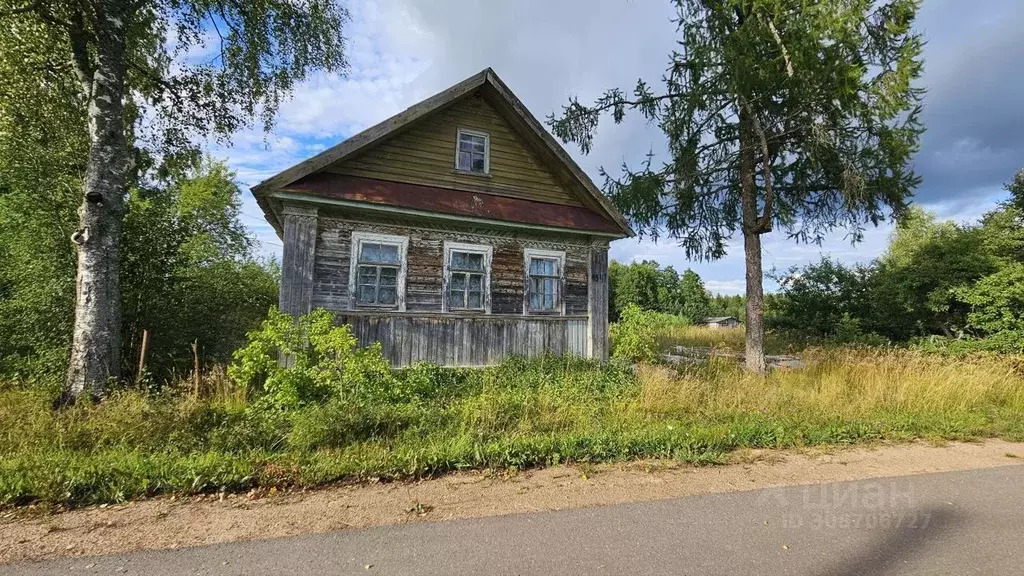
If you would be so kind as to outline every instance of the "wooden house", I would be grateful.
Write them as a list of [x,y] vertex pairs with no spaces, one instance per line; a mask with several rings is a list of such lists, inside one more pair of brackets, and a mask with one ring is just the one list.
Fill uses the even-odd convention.
[[363,346],[378,341],[394,367],[428,361],[444,365],[478,366],[496,363],[511,355],[566,354],[603,359],[608,356],[608,245],[611,240],[634,235],[629,225],[587,176],[490,68],[257,185],[252,192],[284,244],[279,308],[297,316],[319,307],[336,312],[341,322],[349,323]]

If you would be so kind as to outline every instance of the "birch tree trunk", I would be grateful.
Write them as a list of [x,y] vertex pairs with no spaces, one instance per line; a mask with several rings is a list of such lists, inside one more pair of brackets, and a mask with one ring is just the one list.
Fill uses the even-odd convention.
[[70,32],[75,67],[87,98],[90,144],[84,188],[84,198],[79,210],[80,227],[72,237],[77,249],[76,294],[75,316],[70,361],[65,384],[65,400],[73,401],[85,394],[95,397],[103,396],[108,380],[120,378],[121,320],[121,303],[119,285],[119,262],[125,188],[130,157],[125,136],[124,103],[125,75],[125,3],[117,0],[99,0],[93,3],[95,36],[91,39],[94,50],[91,54],[87,42],[74,31]]
[[748,114],[741,112],[740,143],[740,156],[739,160],[742,221],[741,227],[744,240],[746,307],[745,332],[745,365],[747,370],[760,374],[765,373],[766,369],[764,346],[764,322],[762,254],[758,216],[759,216],[755,178],[756,163],[751,126],[752,121]]

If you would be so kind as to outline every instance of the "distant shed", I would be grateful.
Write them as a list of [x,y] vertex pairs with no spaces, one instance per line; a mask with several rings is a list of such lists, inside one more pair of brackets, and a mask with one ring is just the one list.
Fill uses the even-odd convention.
[[732,316],[724,316],[720,317],[711,317],[704,320],[704,325],[711,328],[728,328],[737,327],[741,324],[740,320]]

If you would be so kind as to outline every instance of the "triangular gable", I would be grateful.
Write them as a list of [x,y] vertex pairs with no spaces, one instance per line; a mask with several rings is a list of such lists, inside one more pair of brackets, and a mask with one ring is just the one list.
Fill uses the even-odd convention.
[[[387,150],[387,146],[401,146],[401,138],[416,138],[416,131],[430,128],[435,116],[461,114],[467,106],[481,108],[471,113],[492,112],[513,130],[508,138],[521,140],[535,161],[548,169],[536,177],[539,183],[531,193],[548,195],[537,199],[558,204],[582,205],[609,219],[625,237],[635,235],[626,220],[597,188],[589,178],[492,70],[489,68],[439,93],[311,158],[296,165],[253,187],[253,192],[271,223],[280,233],[280,226],[265,196],[286,189],[292,184],[321,171],[373,177],[373,159]],[[496,179],[492,193],[514,197],[515,184]],[[384,179],[396,179],[416,184],[430,184],[430,182],[418,182],[408,173],[404,180],[391,174]],[[453,177],[442,186],[460,189],[459,181]],[[544,180],[545,174],[550,174],[551,184]],[[525,197],[530,197],[531,189],[527,185]],[[442,170],[437,178],[446,178]]]

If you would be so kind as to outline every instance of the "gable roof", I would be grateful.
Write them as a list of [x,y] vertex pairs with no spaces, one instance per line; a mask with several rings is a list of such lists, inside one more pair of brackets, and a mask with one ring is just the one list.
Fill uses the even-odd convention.
[[587,175],[510,90],[491,68],[486,69],[380,123],[348,138],[342,142],[261,182],[251,189],[268,220],[280,235],[282,231],[278,217],[268,200],[267,196],[319,171],[332,164],[351,158],[388,138],[419,120],[481,89],[485,89],[496,96],[510,121],[523,128],[522,132],[555,164],[563,168],[584,193],[585,197],[598,213],[608,218],[621,236],[636,236],[624,217],[601,192]]

